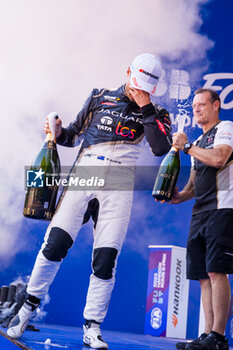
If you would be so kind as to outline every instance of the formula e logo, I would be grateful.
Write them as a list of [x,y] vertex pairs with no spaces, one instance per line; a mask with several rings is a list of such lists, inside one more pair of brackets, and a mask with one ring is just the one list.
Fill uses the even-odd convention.
[[30,170],[27,171],[26,176],[26,186],[29,187],[43,187],[44,185],[44,173],[41,168],[40,170],[36,171]]
[[120,135],[124,137],[129,137],[127,138],[133,139],[135,137],[134,132],[136,132],[136,130],[135,129],[131,129],[127,127],[123,127],[121,124],[121,122],[119,122],[116,128],[115,133],[118,135]]
[[113,119],[112,118],[107,116],[103,116],[101,119],[101,123],[105,125],[111,125],[113,123]]
[[153,309],[151,313],[151,318],[150,323],[152,328],[157,329],[161,327],[162,323],[162,313],[161,309],[156,307],[156,308]]

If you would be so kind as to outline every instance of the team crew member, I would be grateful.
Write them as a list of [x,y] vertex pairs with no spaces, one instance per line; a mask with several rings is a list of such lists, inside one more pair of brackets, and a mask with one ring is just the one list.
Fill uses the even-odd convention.
[[195,200],[187,245],[187,278],[200,281],[203,306],[205,318],[205,332],[191,343],[176,343],[177,349],[189,349],[225,350],[229,349],[228,340],[224,337],[228,314],[231,294],[227,274],[233,274],[233,152],[233,123],[229,121],[219,121],[220,99],[216,92],[208,89],[200,89],[195,92],[193,103],[193,111],[196,121],[202,128],[204,133],[192,144],[188,142],[187,137],[184,133],[174,133],[173,138],[173,145],[192,157],[192,167],[189,181],[182,191],[175,193],[171,203],[175,204],[183,202],[195,196]]
[[[74,147],[77,138],[82,137],[82,145],[76,161],[76,176],[88,174],[89,165],[96,165],[103,172],[106,183],[103,188],[79,191],[65,191],[57,210],[46,232],[45,239],[36,261],[27,289],[29,296],[19,312],[11,322],[8,329],[8,335],[14,338],[20,337],[29,321],[35,314],[40,301],[47,292],[56,274],[63,259],[75,241],[89,202],[93,207],[98,208],[98,216],[95,211],[95,224],[93,250],[92,269],[84,314],[86,322],[83,328],[84,332],[83,343],[93,348],[109,348],[101,336],[100,326],[106,315],[115,280],[115,273],[117,261],[125,238],[131,211],[134,179],[134,165],[147,140],[155,156],[163,156],[171,147],[170,122],[168,111],[158,105],[151,104],[150,96],[155,94],[156,86],[161,73],[161,65],[159,60],[151,54],[143,54],[136,57],[127,72],[127,79],[126,84],[115,90],[101,89],[94,89],[74,122],[66,128],[62,128],[60,119],[57,123],[57,142],[63,146]],[[121,193],[113,186],[119,182],[124,192]],[[85,222],[88,218],[90,206],[85,216]],[[123,176],[118,172],[123,167]],[[44,127],[48,133],[48,124]]]

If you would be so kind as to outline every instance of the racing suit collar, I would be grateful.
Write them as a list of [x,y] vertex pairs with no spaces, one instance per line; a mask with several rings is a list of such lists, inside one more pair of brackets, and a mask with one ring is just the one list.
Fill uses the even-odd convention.
[[122,84],[124,85],[120,86],[119,91],[119,93],[126,97],[128,99],[127,95],[126,94],[126,89],[125,88],[126,84]]

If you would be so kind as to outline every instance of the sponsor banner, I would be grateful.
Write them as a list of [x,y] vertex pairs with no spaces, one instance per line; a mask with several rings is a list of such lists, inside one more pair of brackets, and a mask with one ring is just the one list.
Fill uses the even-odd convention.
[[184,248],[174,247],[172,250],[170,279],[169,288],[168,314],[167,319],[167,331],[166,333],[167,337],[180,338],[186,338],[187,321],[188,307],[189,285],[189,280],[186,279],[186,249]]
[[150,249],[149,272],[148,279],[147,302],[146,306],[145,329],[145,334],[150,334],[156,336],[166,336],[167,312],[168,305],[169,283],[170,276],[171,254],[171,248],[167,247],[156,247]]
[[163,336],[177,338],[186,338],[187,317],[189,288],[189,282],[186,278],[186,249],[173,246],[150,246],[149,272],[148,279],[147,300],[145,320],[145,326],[144,333],[156,336]]

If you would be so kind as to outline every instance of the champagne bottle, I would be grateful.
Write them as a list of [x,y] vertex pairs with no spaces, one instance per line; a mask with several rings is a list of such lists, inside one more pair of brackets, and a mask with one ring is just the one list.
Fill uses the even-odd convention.
[[170,201],[172,198],[173,193],[178,177],[180,169],[180,163],[179,150],[178,150],[174,147],[171,148],[171,149],[165,157],[162,162],[159,169],[155,182],[152,194],[153,197],[160,201],[161,200]]
[[[52,132],[47,134],[42,148],[33,162],[29,171],[27,171],[27,191],[25,199],[24,208],[23,213],[25,217],[46,220],[51,220],[55,210],[58,187],[56,184],[60,176],[60,162],[57,150],[55,133],[56,121],[58,118],[57,113],[53,112],[48,115],[49,126],[51,131]],[[30,176],[35,177],[30,184]]]

